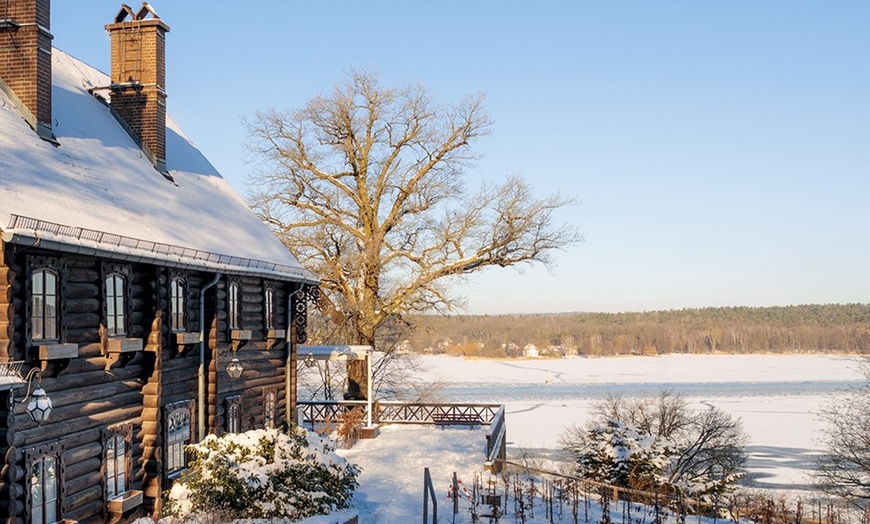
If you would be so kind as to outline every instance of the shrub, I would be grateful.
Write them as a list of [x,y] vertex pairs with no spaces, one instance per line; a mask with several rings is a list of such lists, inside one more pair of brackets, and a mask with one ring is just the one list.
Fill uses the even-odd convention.
[[612,485],[637,489],[650,489],[665,482],[663,472],[669,461],[668,450],[653,437],[641,433],[636,429],[615,420],[609,420],[603,425],[590,428],[580,445],[573,449],[578,461],[578,473],[587,478]]
[[301,428],[295,428],[287,434],[274,429],[249,431],[241,434],[228,434],[219,438],[211,434],[199,444],[189,445],[186,449],[194,455],[190,473],[183,476],[169,492],[168,513],[181,517],[188,517],[196,513],[217,514],[227,520],[242,518],[300,519],[348,507],[357,483],[358,469],[334,453],[334,446],[330,440]]
[[665,390],[653,398],[609,397],[593,404],[591,419],[586,427],[576,425],[568,428],[561,438],[563,447],[573,452],[578,462],[579,473],[622,487],[660,486],[708,502],[713,502],[732,491],[744,473],[746,435],[739,420],[715,408],[694,412],[681,395]]

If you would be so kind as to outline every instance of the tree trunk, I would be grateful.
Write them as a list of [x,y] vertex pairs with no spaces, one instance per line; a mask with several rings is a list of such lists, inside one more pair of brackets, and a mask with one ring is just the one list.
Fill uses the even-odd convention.
[[[368,388],[368,363],[366,358],[362,360],[347,360],[347,370],[348,388],[344,396],[346,400],[367,400]],[[365,333],[363,329],[358,329],[358,343],[361,345],[367,345],[374,348],[374,334],[369,335]]]
[[344,396],[346,400],[367,400],[368,382],[368,372],[367,360],[347,360],[348,389]]

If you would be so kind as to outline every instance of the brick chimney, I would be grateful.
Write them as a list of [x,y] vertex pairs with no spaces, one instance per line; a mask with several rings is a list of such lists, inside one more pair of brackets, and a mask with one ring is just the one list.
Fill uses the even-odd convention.
[[53,141],[52,130],[51,57],[50,8],[50,0],[0,0],[0,87],[14,102],[30,125],[42,138]]
[[144,150],[159,171],[165,171],[166,149],[166,102],[165,79],[165,33],[170,30],[148,3],[144,2],[138,13],[123,3],[113,23],[105,26],[111,37],[111,106],[140,141]]

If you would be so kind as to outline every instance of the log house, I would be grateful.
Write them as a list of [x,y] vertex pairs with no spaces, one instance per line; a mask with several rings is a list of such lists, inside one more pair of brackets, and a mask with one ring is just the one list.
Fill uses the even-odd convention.
[[[207,435],[289,424],[295,407],[295,345],[304,339],[306,302],[316,291],[317,281],[257,218],[166,114],[165,47],[169,27],[146,2],[138,12],[124,5],[106,27],[112,42],[112,70],[109,76],[50,46],[50,0],[9,0],[0,19],[0,374],[0,520],[10,524],[57,522],[127,522],[141,516],[160,516],[162,494],[188,466],[183,446]],[[54,405],[48,419],[39,425],[28,416],[25,398],[36,385],[44,389]],[[22,379],[32,368],[40,371],[29,382]]]

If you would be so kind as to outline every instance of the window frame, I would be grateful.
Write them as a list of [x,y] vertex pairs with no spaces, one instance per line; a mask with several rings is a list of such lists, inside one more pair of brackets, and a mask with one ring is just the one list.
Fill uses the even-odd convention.
[[[106,501],[122,497],[131,490],[132,450],[132,423],[123,423],[108,428],[103,431],[103,443],[104,483],[103,481]],[[119,441],[124,445],[124,452],[120,456],[117,452],[117,445]],[[120,484],[118,477],[119,465],[123,474]],[[114,450],[112,459],[108,458],[110,449]]]
[[225,399],[225,427],[227,434],[237,434],[242,432],[242,395],[233,395],[235,396],[230,396]]
[[[29,300],[29,324],[31,342],[52,342],[61,340],[61,317],[60,313],[61,305],[61,275],[57,268],[41,264],[34,267],[28,280],[29,286],[28,292]],[[54,313],[53,317],[48,317],[45,312],[49,309],[48,299],[49,295],[53,300]],[[48,318],[54,318],[52,336],[46,336]],[[54,294],[48,295],[48,276],[52,277]],[[39,283],[40,290],[37,296],[36,284],[38,276],[42,276]],[[41,305],[37,306],[37,297],[41,298]],[[37,331],[37,323],[41,325]],[[41,336],[36,336],[38,331]]]
[[263,423],[265,429],[273,429],[277,427],[277,415],[278,393],[278,386],[268,386],[263,388],[263,414],[264,412]]
[[[193,443],[194,425],[193,400],[185,400],[165,405],[164,410],[164,470],[166,478],[176,478],[187,469],[190,461],[189,453],[184,450],[184,446]],[[185,414],[187,419],[187,427],[181,426],[173,435],[172,420],[177,417],[184,417]],[[179,436],[180,430],[180,438],[174,438]],[[180,460],[180,464],[175,463]]]
[[170,285],[169,301],[170,305],[170,323],[173,332],[182,332],[187,331],[188,316],[187,309],[187,280],[182,276],[175,275],[171,278]]
[[[65,513],[64,501],[65,489],[64,479],[63,443],[59,441],[50,444],[28,449],[25,453],[25,503],[28,520],[34,524],[61,522]],[[49,521],[46,518],[47,501],[43,495],[47,492],[44,477],[40,483],[42,496],[38,502],[34,497],[33,469],[40,464],[40,470],[44,475],[45,461],[48,457],[55,462],[55,496],[53,501],[55,513],[53,520]],[[34,505],[39,502],[42,519],[34,519]]]
[[230,329],[241,329],[241,287],[239,283],[231,280],[228,287],[227,295],[228,323]]
[[264,326],[267,331],[270,330],[275,329],[275,319],[276,321],[274,302],[275,291],[272,285],[267,284],[265,287],[264,296]]
[[[104,316],[106,324],[106,332],[109,337],[125,337],[129,332],[128,323],[129,315],[127,310],[128,298],[128,277],[123,273],[119,271],[112,271],[104,275],[103,282]],[[109,283],[111,279],[113,293],[111,296]],[[120,282],[120,290],[117,288]],[[110,303],[112,311],[110,311]]]

